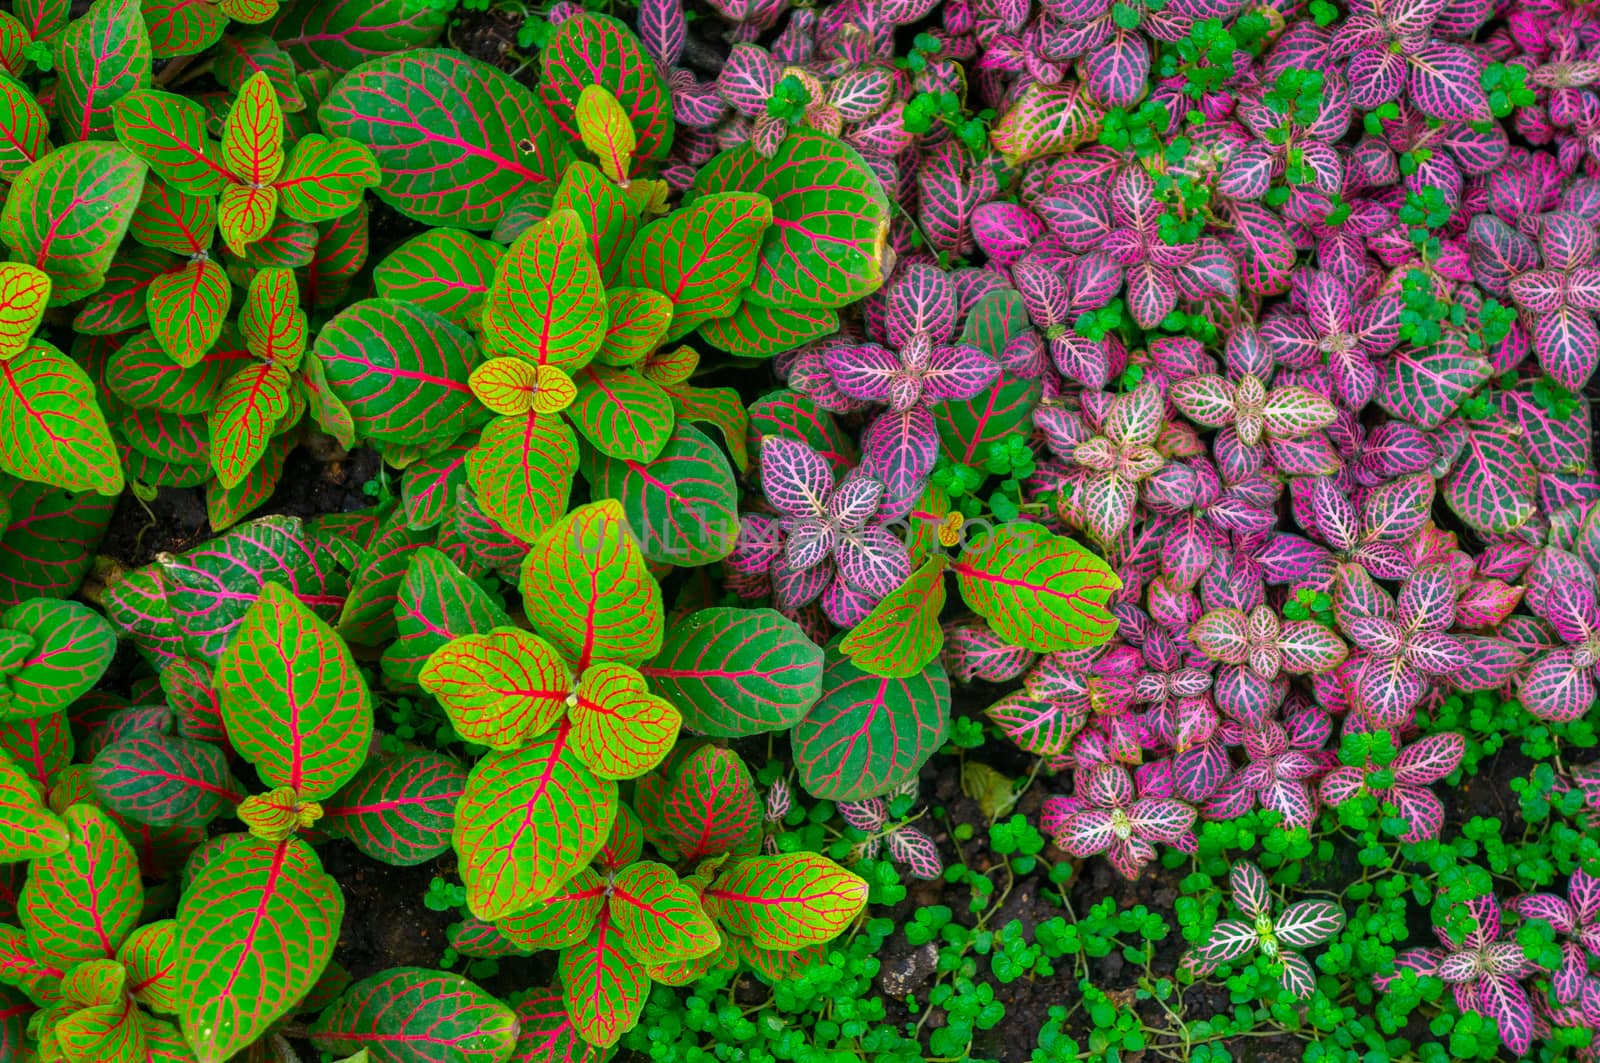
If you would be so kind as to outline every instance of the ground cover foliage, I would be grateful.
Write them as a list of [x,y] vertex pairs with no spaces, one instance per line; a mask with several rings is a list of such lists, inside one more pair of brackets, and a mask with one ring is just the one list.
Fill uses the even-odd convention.
[[1197,1060],[1593,1060],[1600,1047],[1600,780],[1593,709],[1600,664],[1600,522],[1590,400],[1600,352],[1599,20],[1561,0],[1310,1],[728,0],[528,5],[517,0],[14,0],[0,26],[0,850],[0,1059],[77,1063],[480,1063]]

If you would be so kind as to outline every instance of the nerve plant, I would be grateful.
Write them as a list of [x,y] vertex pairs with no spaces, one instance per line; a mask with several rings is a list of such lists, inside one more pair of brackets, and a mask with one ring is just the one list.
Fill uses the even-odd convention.
[[1280,969],[1279,976],[1283,989],[1294,997],[1306,998],[1314,991],[1316,974],[1302,951],[1329,940],[1343,928],[1346,914],[1334,903],[1323,900],[1306,900],[1280,907],[1275,906],[1267,876],[1253,863],[1240,860],[1230,872],[1233,901],[1248,921],[1229,919],[1218,921],[1211,929],[1208,938],[1184,955],[1184,967],[1197,974],[1204,974],[1256,952]]

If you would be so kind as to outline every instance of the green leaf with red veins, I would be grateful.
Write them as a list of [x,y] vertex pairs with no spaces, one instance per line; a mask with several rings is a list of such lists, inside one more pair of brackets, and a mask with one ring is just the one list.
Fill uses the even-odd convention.
[[434,549],[424,547],[412,554],[395,603],[397,638],[385,651],[382,664],[386,679],[412,686],[417,685],[423,666],[433,652],[453,639],[509,625],[509,618],[481,587],[464,575],[454,563]]
[[110,336],[147,326],[145,292],[151,282],[171,265],[171,257],[165,252],[134,243],[123,246],[118,252],[107,272],[104,286],[83,301],[73,322],[74,329],[80,334]]
[[177,923],[169,919],[142,926],[133,932],[118,950],[117,959],[128,971],[128,991],[137,1000],[153,1010],[166,1014],[174,1014],[178,1008],[176,971],[177,963]]
[[411,559],[417,551],[431,544],[434,534],[430,531],[415,532],[407,526],[402,511],[397,509],[388,515],[375,539],[361,557],[360,567],[353,572],[350,582],[351,590],[339,618],[338,631],[343,638],[358,645],[377,646],[391,640],[397,632],[396,607],[399,592]]
[[296,439],[285,426],[294,416],[293,411],[279,426],[278,433],[271,438],[261,459],[248,470],[243,480],[229,488],[213,478],[206,491],[206,509],[208,521],[214,531],[222,531],[232,527],[251,512],[268,501],[280,483],[289,453],[294,449]]
[[277,190],[281,212],[296,220],[309,223],[329,221],[347,214],[360,202],[365,191],[378,185],[382,176],[369,148],[343,137],[328,138],[318,134],[307,134],[297,142],[274,186]]
[[337,1054],[365,1049],[373,1063],[502,1063],[517,1038],[516,1018],[507,1005],[458,974],[413,967],[388,969],[355,983],[313,1024],[309,1035],[315,1047]]
[[668,385],[664,388],[673,401],[678,419],[712,426],[718,430],[737,470],[742,474],[749,472],[749,456],[747,442],[749,423],[748,413],[738,392],[731,388],[698,388],[685,384]]
[[28,1050],[27,1029],[30,1018],[37,1009],[24,993],[7,985],[0,985],[0,1054],[10,1058],[23,1059]]
[[128,638],[152,667],[158,669],[183,656],[186,652],[183,634],[176,621],[168,596],[169,583],[160,568],[152,567],[121,574],[109,583],[102,596],[102,605],[121,636]]
[[[0,758],[0,862],[11,862],[48,857],[62,852],[69,843],[66,825],[43,804],[40,789],[23,770],[7,758]],[[0,976],[4,975],[4,968],[0,966]]]
[[115,652],[115,634],[105,619],[81,603],[37,598],[13,606],[0,615],[0,628],[19,632],[31,638],[33,645],[27,656],[0,679],[0,715],[12,719],[42,716],[62,710],[91,688],[103,676]]
[[528,612],[538,630],[580,673],[595,661],[640,665],[660,649],[664,619],[661,594],[618,503],[608,500],[580,507],[546,532],[534,546],[522,568],[520,584]]
[[85,964],[69,972],[62,986],[67,1013],[53,1027],[54,1048],[66,1059],[91,1059],[108,1063],[143,1063],[148,1057],[142,1015],[126,994],[126,972],[112,960],[102,960]]
[[934,411],[943,452],[955,462],[979,466],[991,445],[1003,441],[1028,422],[1042,395],[1042,386],[1039,380],[1025,380],[1003,372],[993,387],[987,388],[969,400],[952,400],[941,403]]
[[43,792],[48,792],[56,775],[71,763],[76,746],[64,711],[40,717],[0,724],[0,750],[10,757]]
[[732,192],[698,197],[694,202],[642,227],[625,255],[622,279],[627,286],[663,293],[672,304],[672,318],[665,339],[679,339],[704,322],[727,316],[737,305],[741,294],[755,276],[762,239],[773,222],[773,205],[762,195]]
[[445,644],[434,651],[420,673],[420,686],[438,700],[458,733],[468,742],[496,749],[515,749],[547,731],[562,719],[577,682],[559,655],[545,640],[517,628],[500,628],[484,634],[468,634]]
[[568,1015],[563,994],[555,989],[540,988],[512,998],[511,1002],[517,1016],[520,1030],[516,1046],[506,1063],[602,1063],[605,1050],[584,1040]]
[[28,90],[18,82],[8,78],[0,80],[0,136],[0,180],[13,181],[30,165],[50,153],[51,145],[48,136],[48,120],[43,109]]
[[16,17],[31,40],[48,40],[61,31],[70,21],[71,4],[62,0],[16,0],[12,6]]
[[431,751],[416,751],[368,762],[324,807],[324,816],[318,826],[350,841],[367,856],[395,866],[414,866],[435,858],[449,850],[456,805],[464,791],[467,775],[453,760]]
[[301,381],[304,386],[308,405],[308,412],[318,428],[348,450],[356,446],[356,430],[354,418],[349,408],[332,390],[327,378],[322,360],[315,351],[308,351],[302,361]]
[[314,987],[330,961],[343,918],[344,902],[336,882],[325,873],[313,849],[294,836],[276,844],[239,833],[218,838],[211,856],[197,867],[178,905],[178,1020],[198,1063],[222,1063],[261,1037]]
[[319,330],[314,344],[328,388],[348,408],[359,434],[378,443],[408,445],[434,443],[461,434],[477,406],[467,380],[478,358],[472,336],[422,307],[388,299],[369,299],[349,305]]
[[1032,84],[997,122],[991,135],[994,147],[1011,167],[1018,167],[1033,159],[1074,150],[1077,146],[1095,140],[1101,123],[1101,109],[1090,100],[1085,89],[1074,80],[1061,84]]
[[234,792],[225,757],[220,746],[157,732],[125,737],[105,747],[93,760],[94,789],[107,809],[128,820],[154,826],[177,825],[204,826],[243,799],[245,794]]
[[143,0],[142,6],[145,22],[149,30],[153,55],[157,59],[199,54],[218,42],[229,24],[229,17],[220,4],[196,4],[178,0]]
[[603,910],[586,939],[564,950],[559,961],[558,970],[565,997],[567,1012],[580,1035],[590,1043],[605,1047],[615,1044],[623,1034],[636,1025],[642,1013],[651,985],[646,966],[630,953],[620,930],[610,916],[609,910]]
[[592,85],[606,89],[625,107],[630,123],[637,136],[636,158],[665,158],[672,144],[674,126],[670,95],[656,65],[632,31],[618,19],[581,10],[559,24],[546,43],[541,56],[540,94],[556,126],[572,141],[580,140],[576,109],[583,89]]
[[0,470],[25,479],[49,484],[71,491],[96,491],[105,495],[118,495],[124,484],[122,469],[109,428],[97,404],[92,383],[79,365],[47,344],[37,344],[9,361],[0,361]]
[[365,61],[397,51],[427,47],[440,37],[451,15],[413,0],[330,0],[305,0],[286,5],[283,13],[274,24],[273,35],[303,71],[326,67],[335,79]]
[[879,179],[854,150],[828,134],[802,128],[793,130],[771,158],[763,158],[749,142],[723,152],[699,171],[693,193],[743,192],[760,194],[770,201],[773,224],[766,232],[756,274],[745,298],[755,305],[816,310],[841,307],[873,293],[882,284],[890,208]]
[[646,833],[661,852],[675,854],[678,860],[693,861],[732,852],[753,851],[759,840],[763,808],[752,778],[741,758],[730,750],[705,745],[691,753],[675,771],[658,807],[650,812]]
[[314,257],[319,234],[318,226],[297,221],[280,214],[266,233],[261,238],[244,249],[244,255],[237,260],[246,270],[273,268],[296,269],[309,266]]
[[220,143],[220,154],[223,164],[239,183],[250,186],[266,186],[274,182],[282,171],[285,159],[283,142],[284,124],[282,107],[268,77],[261,71],[248,78],[239,91],[225,118]]
[[152,279],[146,290],[146,315],[151,330],[170,359],[182,368],[195,367],[216,343],[221,334],[232,300],[232,289],[224,270],[214,260],[198,258],[176,265]]
[[122,833],[99,808],[80,803],[67,809],[62,818],[66,826],[67,846],[59,853],[33,861],[19,904],[19,919],[35,955],[64,970],[88,960],[114,958],[119,947],[138,923],[144,901],[137,856]]
[[199,104],[185,97],[158,91],[141,90],[130,93],[119,100],[114,109],[115,128],[118,139],[148,164],[156,176],[178,189],[193,195],[211,197],[219,196],[232,181],[221,162],[219,148],[206,134],[206,114]]
[[[0,238],[16,256],[49,274],[53,282],[52,305],[64,305],[99,290],[138,203],[148,167],[122,144],[97,142],[67,145],[27,168],[15,181],[0,214]],[[104,204],[102,209],[87,210],[84,204]]]
[[216,204],[213,198],[188,193],[171,184],[147,177],[138,208],[130,222],[129,233],[139,243],[185,256],[191,256],[205,252],[211,247],[216,230]]
[[862,671],[835,649],[828,654],[821,698],[791,732],[791,741],[802,784],[811,795],[828,800],[856,800],[885,793],[914,775],[945,740],[949,724],[950,694],[948,679],[938,661],[932,662],[916,675],[905,679],[878,676]]
[[1453,512],[1476,531],[1489,534],[1504,534],[1519,528],[1532,518],[1536,510],[1537,474],[1519,434],[1513,425],[1497,413],[1485,420],[1457,422],[1462,446],[1454,465],[1444,479],[1442,493],[1444,500]]
[[645,680],[635,668],[601,661],[590,666],[583,674],[578,686],[576,703],[569,710],[573,744],[581,759],[601,778],[618,779],[636,778],[654,768],[671,750],[681,727],[682,717],[670,703],[648,692]]
[[369,211],[364,200],[354,211],[338,219],[317,226],[317,239],[312,260],[302,277],[306,305],[321,309],[337,306],[347,295],[352,279],[365,265],[369,249]]
[[[528,90],[499,70],[449,50],[418,50],[366,61],[340,80],[317,110],[323,133],[352,140],[371,149],[383,174],[376,195],[411,219],[478,230],[492,229],[512,203],[531,192],[541,199],[552,192],[572,155],[565,141],[548,129],[544,109]],[[461,87],[449,100],[437,94],[441,83]],[[294,54],[293,42],[283,41]]]
[[289,411],[291,378],[282,366],[266,363],[254,363],[234,374],[218,391],[208,418],[210,433],[210,460],[219,480],[226,486],[238,485],[261,458],[280,422]]
[[720,560],[732,552],[738,536],[737,487],[729,460],[701,430],[680,421],[659,456],[648,462],[608,458],[589,448],[582,453],[581,469],[596,494],[621,502],[629,524],[639,536],[644,556],[652,561],[692,568]]
[[597,867],[606,871],[617,871],[640,858],[644,840],[643,827],[636,813],[627,804],[621,804],[611,834],[595,861]]
[[662,388],[633,370],[591,365],[578,369],[574,375],[577,397],[565,413],[582,436],[601,453],[613,458],[648,462],[658,456],[669,440],[675,420],[673,401]]
[[672,304],[666,296],[658,292],[632,288],[612,288],[608,292],[610,326],[595,359],[607,366],[625,366],[640,363],[658,347],[666,332],[672,313]]
[[780,390],[752,403],[749,409],[750,443],[759,447],[760,438],[771,435],[795,439],[805,443],[827,460],[837,473],[857,463],[857,452],[854,444],[839,426],[831,413],[818,407],[810,396],[787,390]]
[[211,666],[190,656],[180,656],[162,670],[162,692],[178,724],[178,733],[197,740],[220,744],[227,740],[227,733],[222,726],[222,717],[216,702],[216,688],[211,681]]
[[768,358],[837,332],[839,327],[838,315],[834,310],[805,307],[793,308],[771,308],[743,302],[729,316],[701,323],[700,335],[714,347],[737,357],[750,358]]
[[224,88],[233,93],[239,92],[247,80],[257,72],[265,73],[271,82],[285,111],[292,113],[303,111],[306,104],[299,85],[293,60],[271,37],[258,32],[246,32],[224,36],[213,65],[213,73]]
[[707,910],[727,930],[751,939],[760,947],[788,949],[829,942],[844,932],[866,905],[866,881],[819,854],[799,852],[776,857],[747,857],[725,863],[702,896]]
[[130,408],[122,411],[114,424],[120,442],[126,444],[132,454],[150,460],[140,463],[129,457],[130,473],[153,469],[159,472],[163,465],[170,465],[181,473],[187,467],[195,469],[199,475],[183,486],[194,486],[205,481],[209,465],[210,429],[204,417]]
[[905,678],[916,674],[937,657],[943,645],[943,632],[939,624],[939,616],[946,599],[944,574],[949,560],[944,554],[936,554],[909,576],[906,582],[887,596],[845,636],[839,647],[858,668],[876,675]]
[[1107,608],[1108,597],[1121,587],[1121,581],[1105,561],[1067,537],[1052,535],[1036,524],[1015,523],[1002,525],[975,540],[952,565],[964,600],[977,613],[987,619],[995,632],[1012,644],[1043,652],[1097,645],[1112,637],[1118,624]]
[[656,862],[640,861],[623,870],[612,882],[610,901],[611,918],[631,954],[647,965],[677,962],[706,955],[720,947],[721,939],[714,924],[702,907],[694,888],[680,882],[673,870]]
[[467,458],[478,439],[474,434],[457,441],[438,453],[414,462],[405,469],[401,487],[401,497],[408,525],[416,531],[436,527],[442,521],[455,499],[457,489],[467,486]]
[[616,783],[596,777],[573,751],[569,729],[564,723],[521,749],[487,754],[473,769],[458,808],[453,838],[471,912],[493,922],[556,894],[563,884],[591,861],[605,841],[615,817],[618,799]]
[[608,900],[609,888],[593,868],[587,867],[581,870],[552,896],[494,924],[515,944],[526,949],[560,949],[577,943],[587,937]]
[[530,413],[522,417],[498,417],[486,427],[468,459],[468,476],[470,485],[486,515],[511,534],[532,543],[566,512],[574,475],[580,460],[575,435],[559,415]]
[[277,364],[292,372],[298,369],[306,344],[306,316],[300,308],[299,292],[293,271],[282,268],[261,269],[251,278],[246,301],[240,312],[239,327],[249,353],[259,359]]
[[58,128],[67,139],[83,141],[112,139],[114,126],[112,108],[119,99],[150,84],[153,58],[151,40],[137,0],[97,0],[83,17],[70,24],[55,43],[54,56],[58,75],[55,104]]
[[24,991],[34,1002],[47,1005],[56,1002],[60,996],[60,984],[64,971],[35,955],[25,932],[17,927],[0,924],[0,981]]
[[504,247],[455,229],[432,229],[406,241],[386,256],[374,269],[373,280],[378,296],[422,306],[460,327],[476,327]]
[[587,363],[597,352],[605,336],[608,311],[606,295],[588,245],[588,238],[578,214],[562,209],[520,235],[498,263],[495,279],[484,304],[483,327],[485,345],[491,352],[516,355],[536,364],[548,364],[571,371]]
[[983,711],[1014,743],[1027,752],[1039,756],[1055,756],[1066,752],[1071,740],[1080,732],[1087,721],[1087,696],[1083,705],[1063,700],[1049,700],[1033,697],[1025,690],[1019,689],[1004,696]]
[[40,321],[50,296],[51,286],[50,278],[40,270],[23,263],[0,263],[0,360],[9,359],[21,353],[27,348]]
[[266,783],[293,788],[302,799],[317,801],[333,795],[358,770],[366,757],[373,730],[372,706],[366,684],[344,644],[327,625],[279,584],[268,583],[243,619],[218,664],[216,678],[223,720],[235,749],[257,767]]
[[786,730],[799,721],[820,696],[824,654],[793,621],[770,609],[718,608],[697,611],[671,624],[658,655],[640,668],[654,690],[677,707],[691,731],[713,737],[741,737]]
[[468,916],[450,925],[447,935],[448,946],[461,955],[474,959],[497,959],[512,956],[529,956],[532,951],[515,943],[503,933],[498,925],[480,920],[473,916]]
[[549,210],[571,209],[579,216],[588,239],[593,258],[599,268],[604,285],[609,290],[617,286],[624,262],[624,257],[638,230],[639,220],[636,206],[589,162],[575,161],[568,166],[555,193]]
[[514,570],[528,553],[529,545],[506,530],[484,513],[476,497],[465,484],[456,488],[454,503],[448,510],[438,529],[437,548],[461,566],[470,578],[477,579],[493,572]]

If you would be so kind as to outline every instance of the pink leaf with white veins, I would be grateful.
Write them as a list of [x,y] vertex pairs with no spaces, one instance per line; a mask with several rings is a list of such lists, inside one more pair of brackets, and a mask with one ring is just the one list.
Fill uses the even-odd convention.
[[1449,566],[1441,563],[1418,568],[1402,586],[1397,601],[1399,623],[1410,631],[1439,632],[1447,630],[1455,620],[1456,587]]
[[923,375],[923,400],[930,403],[945,400],[965,400],[975,397],[995,382],[1000,373],[1000,366],[983,350],[970,344],[936,345],[931,352],[929,364]]
[[1531,1002],[1521,984],[1511,977],[1488,974],[1479,981],[1476,994],[1478,1007],[1482,1014],[1496,1021],[1502,1042],[1514,1053],[1520,1056],[1529,1052],[1533,1040],[1534,1018]]
[[846,344],[831,344],[823,349],[822,356],[828,371],[839,390],[851,398],[872,402],[889,402],[894,383],[902,369],[900,359],[887,348],[872,343]]
[[1396,782],[1420,787],[1438,781],[1458,768],[1464,756],[1466,742],[1462,735],[1452,732],[1445,732],[1422,737],[1400,751],[1391,764]]
[[778,436],[768,436],[763,439],[760,453],[762,491],[768,502],[781,512],[794,517],[819,517],[826,514],[826,505],[834,483],[832,466],[809,446],[796,440]]
[[881,598],[897,588],[911,575],[911,564],[905,544],[881,525],[867,525],[859,530],[841,537],[833,552],[841,576],[853,588],[870,597]]
[[1230,883],[1235,903],[1253,920],[1267,914],[1271,908],[1271,894],[1268,879],[1255,863],[1248,861],[1238,861],[1230,870]]

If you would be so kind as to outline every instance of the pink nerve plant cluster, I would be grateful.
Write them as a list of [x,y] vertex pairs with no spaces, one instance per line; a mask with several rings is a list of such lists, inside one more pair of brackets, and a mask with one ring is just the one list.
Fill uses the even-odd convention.
[[[687,175],[719,146],[750,138],[765,152],[798,124],[838,133],[861,153],[899,206],[884,249],[884,283],[831,333],[778,354],[775,367],[795,405],[816,421],[811,444],[764,444],[746,522],[768,530],[727,562],[735,592],[772,601],[823,640],[863,619],[911,570],[894,531],[908,515],[950,512],[935,468],[981,464],[985,444],[1023,436],[1034,459],[1018,500],[1024,518],[1083,541],[1117,570],[1116,633],[1105,645],[1040,654],[1012,645],[977,616],[945,621],[942,666],[957,682],[1005,685],[986,712],[995,725],[1064,778],[1041,818],[1059,847],[1136,877],[1163,845],[1192,850],[1197,823],[1270,809],[1289,827],[1313,827],[1322,808],[1369,796],[1399,811],[1408,843],[1438,837],[1446,817],[1436,785],[1461,765],[1466,739],[1433,723],[1449,695],[1491,690],[1553,724],[1577,719],[1593,705],[1600,671],[1600,499],[1584,390],[1600,363],[1600,17],[1569,0],[1360,0],[1342,6],[1217,0],[955,0],[945,5],[857,0],[793,12],[769,48],[784,0],[714,4],[736,26],[723,72],[709,83],[682,65],[678,0],[645,0],[646,37],[680,90],[675,161]],[[1558,1013],[1513,1017],[1525,969],[1502,948],[1498,921],[1438,956],[1463,1005],[1501,1018],[1509,1043],[1542,1022],[1576,1022],[1589,991],[1566,975]],[[962,115],[993,112],[989,151],[942,123],[901,122],[916,100],[954,94]],[[1338,761],[1342,736],[1384,731],[1398,753],[1382,766]],[[789,77],[806,87],[804,115],[780,120],[765,104]],[[1587,925],[1575,900],[1544,908],[1575,950]],[[893,62],[896,28],[922,29],[915,62]],[[1245,915],[1271,929],[1267,899],[1235,883]],[[849,808],[865,832],[883,828],[876,808]],[[1562,784],[1600,790],[1581,768]]]

